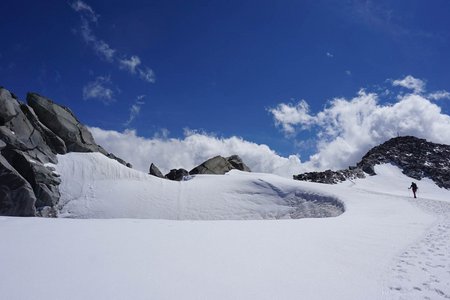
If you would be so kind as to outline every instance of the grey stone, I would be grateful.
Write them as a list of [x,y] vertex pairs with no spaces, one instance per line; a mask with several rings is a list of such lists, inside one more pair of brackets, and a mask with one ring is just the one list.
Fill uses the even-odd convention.
[[337,183],[349,179],[365,177],[364,174],[375,175],[374,165],[389,163],[399,167],[405,175],[418,180],[426,177],[431,179],[440,187],[450,189],[450,145],[437,144],[412,136],[405,136],[393,138],[371,149],[357,164],[356,168],[345,170],[318,172],[313,172],[295,175],[293,179],[326,183]]
[[164,176],[157,166],[152,163],[151,164],[149,170],[149,174],[157,177],[164,178],[165,178]]
[[0,125],[4,125],[7,121],[8,122],[18,114],[19,108],[18,102],[14,98],[9,91],[3,88],[0,88]]
[[235,169],[248,172],[251,172],[250,168],[246,165],[238,155],[233,155],[231,156],[226,158],[227,160]]
[[58,187],[61,181],[59,177],[50,169],[46,168],[42,163],[33,160],[24,152],[14,149],[7,149],[2,151],[2,154],[9,164],[13,165],[15,170],[31,185],[36,199],[35,203],[35,207],[38,208],[45,206],[55,206],[59,201],[60,195]]
[[204,162],[200,165],[192,169],[192,170],[188,173],[192,175],[197,174],[224,174],[229,171],[233,169],[233,167],[224,157],[220,156],[216,156]]
[[183,180],[184,177],[189,175],[188,171],[184,169],[180,168],[182,169],[171,169],[169,173],[165,175],[165,179],[166,178],[170,180],[179,181]]
[[31,106],[41,122],[48,128],[64,141],[68,152],[100,152],[106,155],[109,154],[102,148],[101,148],[96,144],[92,135],[83,124],[81,124],[71,111],[67,108],[59,105],[50,100],[35,93],[27,93],[27,99],[28,105]]
[[63,154],[67,153],[67,149],[64,141],[48,128],[42,123],[39,120],[33,109],[29,106],[25,104],[21,104],[20,107],[22,111],[26,116],[29,121],[30,121],[34,128],[40,132],[44,140],[56,154]]
[[242,161],[238,155],[234,155],[227,158],[220,156],[216,156],[206,161],[200,165],[192,169],[192,170],[188,173],[192,175],[197,174],[224,174],[233,169],[237,169],[243,171],[251,171]]
[[36,199],[32,188],[28,182],[14,169],[2,155],[0,155],[0,215],[13,216],[35,216],[36,214],[35,203]]
[[[20,108],[20,103],[12,97],[9,99],[17,109],[17,114],[2,126],[0,126],[0,139],[4,141],[9,147],[16,148],[26,152],[34,159],[45,163],[48,162],[56,163],[57,161],[55,153],[45,141],[40,131],[36,129],[24,113]],[[8,92],[3,89],[4,93]]]

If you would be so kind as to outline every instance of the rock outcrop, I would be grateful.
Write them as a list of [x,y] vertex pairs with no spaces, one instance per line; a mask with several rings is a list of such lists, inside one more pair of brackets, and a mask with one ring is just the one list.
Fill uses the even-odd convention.
[[404,174],[415,179],[419,180],[425,177],[432,179],[439,187],[450,189],[450,145],[437,144],[411,136],[393,138],[380,145],[373,148],[367,153],[357,165],[346,170],[304,173],[305,174],[294,175],[294,179],[308,181],[327,183],[337,183],[349,179],[365,177],[365,174],[371,175],[375,175],[374,166],[380,164],[389,163],[399,167]]
[[204,162],[190,171],[183,169],[172,169],[169,173],[164,176],[156,166],[152,163],[149,169],[149,174],[157,177],[164,178],[171,180],[180,181],[186,176],[200,174],[213,174],[222,175],[226,173],[231,170],[235,169],[248,172],[251,172],[250,168],[246,165],[238,155],[233,155],[229,157],[216,156]]
[[60,196],[58,186],[60,182],[59,177],[47,163],[57,163],[57,154],[64,154],[68,152],[99,152],[128,166],[132,166],[111,153],[107,153],[102,147],[96,144],[90,132],[79,121],[68,108],[61,106],[46,98],[34,93],[27,94],[28,104],[20,102],[15,95],[0,87],[0,215],[19,216],[57,216],[57,206]]
[[164,176],[157,166],[152,163],[151,164],[149,170],[149,174],[160,178],[165,178]]
[[240,157],[235,155],[225,158],[221,156],[217,156],[210,159],[204,162],[200,165],[192,169],[192,170],[188,173],[192,175],[197,174],[224,174],[233,169],[238,169],[238,170],[250,172],[250,168],[244,164]]
[[165,175],[165,178],[175,181],[182,181],[185,176],[189,176],[189,174],[187,170],[181,168],[179,169],[171,169],[169,173]]

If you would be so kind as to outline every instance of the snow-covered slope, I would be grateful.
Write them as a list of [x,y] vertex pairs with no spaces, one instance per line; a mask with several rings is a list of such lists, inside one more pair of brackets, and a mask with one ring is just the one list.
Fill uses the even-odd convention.
[[61,190],[61,216],[80,218],[140,218],[189,220],[250,219],[271,219],[337,216],[343,212],[343,204],[338,200],[317,189],[311,188],[298,189],[298,185],[294,182],[274,175],[243,172],[235,170],[223,176],[217,175],[194,175],[190,180],[178,182],[158,178],[126,167],[98,153],[81,154],[77,153],[70,153],[59,157],[59,163],[56,168],[62,179]]
[[[270,175],[234,172],[221,176],[198,176],[182,183],[161,180],[117,165],[112,161],[105,161],[93,154],[70,154],[60,157],[57,169],[62,179],[63,216],[86,218],[125,217],[129,219],[88,219],[0,218],[0,296],[6,299],[424,299],[443,299],[450,296],[449,276],[450,264],[450,193],[426,179],[419,181],[419,199],[413,199],[407,190],[412,180],[390,165],[377,166],[376,171],[379,175],[336,185],[327,185],[289,180]],[[274,218],[294,218],[298,202],[304,201],[313,213],[336,199],[345,203],[345,212],[337,217],[278,220]],[[130,219],[134,217],[159,219]],[[246,220],[242,219],[273,219],[269,220]],[[310,204],[315,197],[318,203]]]

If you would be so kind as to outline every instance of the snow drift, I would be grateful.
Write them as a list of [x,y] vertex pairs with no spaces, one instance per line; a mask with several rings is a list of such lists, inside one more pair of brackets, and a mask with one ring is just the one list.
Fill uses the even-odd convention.
[[60,203],[60,216],[76,218],[141,218],[183,220],[283,219],[313,217],[332,217],[340,215],[345,209],[341,201],[314,188],[300,189],[296,182],[273,175],[244,172],[233,170],[225,175],[193,175],[186,181],[176,182],[155,177],[126,167],[98,153],[69,153],[58,157],[59,162],[55,167],[62,180],[60,187],[61,196]]

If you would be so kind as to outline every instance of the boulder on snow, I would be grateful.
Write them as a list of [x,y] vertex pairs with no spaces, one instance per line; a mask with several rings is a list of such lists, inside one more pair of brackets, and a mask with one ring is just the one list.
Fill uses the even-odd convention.
[[14,169],[2,155],[0,155],[0,215],[15,216],[33,216],[36,214],[35,203],[36,199],[32,188],[28,182]]
[[168,180],[181,181],[185,176],[189,176],[189,172],[186,170],[181,168],[179,169],[171,169],[169,173],[165,175],[165,178],[170,179]]
[[188,173],[192,175],[197,174],[224,174],[233,169],[237,169],[242,171],[246,171],[250,172],[250,169],[243,162],[239,156],[234,155],[229,157],[225,158],[221,156],[216,156],[206,161],[200,165],[196,167]]
[[231,156],[226,158],[227,160],[235,169],[248,172],[251,172],[250,168],[246,165],[238,155],[233,155]]
[[157,166],[152,163],[151,164],[149,170],[149,174],[160,178],[165,178],[164,176]]

